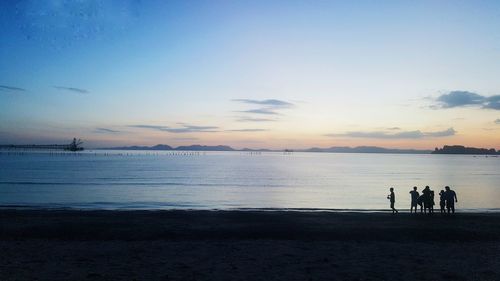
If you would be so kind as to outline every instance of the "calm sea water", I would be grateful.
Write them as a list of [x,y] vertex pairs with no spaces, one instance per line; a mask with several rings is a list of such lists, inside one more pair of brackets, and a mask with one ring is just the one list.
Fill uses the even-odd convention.
[[457,208],[464,210],[500,210],[500,157],[453,155],[356,154],[304,153],[265,153],[253,155],[245,152],[160,152],[86,151],[82,153],[0,153],[0,206],[58,207],[120,209],[187,209],[277,208],[348,209],[372,210],[386,209],[389,203],[386,197],[390,186],[396,188],[396,208],[407,209],[409,205],[409,191],[415,184],[420,190],[427,184],[437,193],[447,184],[457,192],[459,201]]

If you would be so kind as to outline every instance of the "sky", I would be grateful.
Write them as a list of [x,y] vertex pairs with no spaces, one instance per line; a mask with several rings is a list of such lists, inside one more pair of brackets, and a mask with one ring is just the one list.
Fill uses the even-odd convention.
[[33,1],[0,1],[0,144],[67,143],[74,137],[82,138],[85,147],[168,144],[174,146],[195,144],[212,145],[222,144],[240,148],[295,148],[372,145],[385,147],[432,149],[449,143],[500,149],[500,1],[494,1],[218,1],[163,1],[33,0]]

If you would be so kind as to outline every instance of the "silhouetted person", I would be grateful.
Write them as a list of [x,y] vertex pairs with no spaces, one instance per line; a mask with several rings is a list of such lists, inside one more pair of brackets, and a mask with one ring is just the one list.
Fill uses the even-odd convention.
[[410,212],[411,214],[414,208],[414,210],[415,214],[417,211],[417,207],[418,203],[419,193],[416,186],[414,186],[412,191],[409,192],[411,196],[411,203]]
[[430,201],[429,212],[433,214],[434,212],[434,208],[435,202],[434,197],[435,199],[435,192],[432,190],[430,190]]
[[445,200],[445,191],[443,190],[441,190],[439,194],[440,196],[440,210],[441,214],[446,213],[445,208],[446,205]]
[[455,191],[451,190],[449,186],[446,186],[445,189],[445,199],[446,203],[447,213],[450,213],[450,209],[453,214],[455,212],[455,208],[454,206],[455,202],[458,202],[457,197]]
[[423,205],[424,199],[425,196],[423,194],[419,196],[417,200],[417,204],[420,206],[420,210],[422,214],[424,211]]
[[395,209],[394,205],[395,203],[395,199],[394,188],[391,187],[390,189],[390,193],[387,197],[390,201],[390,207],[392,210],[392,214],[398,213],[399,212]]
[[429,186],[427,186],[423,189],[422,194],[422,198],[424,210],[424,213],[426,213],[428,209],[429,213],[431,213],[431,191]]

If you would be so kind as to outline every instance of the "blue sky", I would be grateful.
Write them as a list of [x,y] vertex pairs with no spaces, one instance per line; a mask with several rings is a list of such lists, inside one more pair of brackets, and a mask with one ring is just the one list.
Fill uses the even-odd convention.
[[228,144],[237,147],[270,147],[274,148],[345,145],[370,145],[427,148],[454,143],[500,148],[500,125],[496,121],[500,116],[497,100],[500,93],[500,3],[496,1],[168,1],[59,1],[2,1],[0,7],[0,143],[63,142],[75,136],[80,137],[91,147],[128,144]]

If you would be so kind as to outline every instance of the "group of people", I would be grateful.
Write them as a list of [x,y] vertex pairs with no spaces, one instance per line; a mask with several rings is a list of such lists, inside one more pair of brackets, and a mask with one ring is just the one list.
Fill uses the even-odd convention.
[[[421,194],[416,190],[419,189],[415,186],[410,192],[411,198],[410,213],[417,213],[418,207],[420,205],[420,213],[427,213],[431,214],[434,213],[435,198],[435,194],[433,190],[432,191],[428,185],[423,189]],[[445,186],[445,190],[440,190],[439,195],[440,211],[442,214],[447,213],[455,213],[455,203],[458,202],[457,196],[455,191],[451,190],[449,186]],[[387,197],[390,201],[390,206],[393,214],[398,213],[398,210],[394,208],[395,202],[395,197],[394,188],[390,187],[390,193]]]

